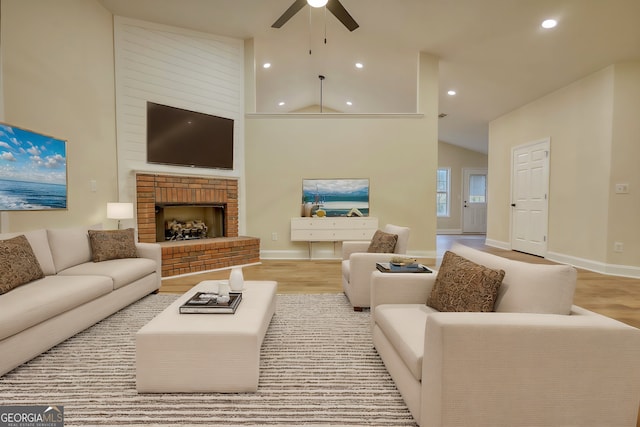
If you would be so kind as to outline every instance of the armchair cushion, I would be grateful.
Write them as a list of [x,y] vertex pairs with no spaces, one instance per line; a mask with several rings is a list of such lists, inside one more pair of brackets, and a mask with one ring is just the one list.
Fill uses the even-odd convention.
[[372,253],[393,253],[398,239],[398,235],[384,232],[378,229],[373,236],[369,246],[367,252]]
[[435,310],[422,304],[386,304],[378,307],[376,314],[376,323],[380,329],[398,352],[400,357],[417,381],[421,381],[425,338],[424,332],[427,316]]
[[439,311],[448,312],[489,312],[493,311],[500,286],[505,274],[504,270],[493,270],[475,263],[452,252],[447,251],[444,256],[431,293],[427,301],[427,305]]

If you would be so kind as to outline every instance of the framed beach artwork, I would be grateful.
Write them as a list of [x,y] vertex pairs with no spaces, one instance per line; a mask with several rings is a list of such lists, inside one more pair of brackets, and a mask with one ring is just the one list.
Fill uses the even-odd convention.
[[67,176],[66,141],[0,122],[0,211],[42,210],[67,209]]
[[369,216],[369,179],[303,179],[303,207],[304,216],[329,216],[333,217],[342,216]]

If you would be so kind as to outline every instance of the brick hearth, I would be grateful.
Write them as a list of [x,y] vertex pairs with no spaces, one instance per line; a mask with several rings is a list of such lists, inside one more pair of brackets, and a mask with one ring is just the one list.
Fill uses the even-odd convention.
[[202,177],[152,174],[136,174],[138,241],[143,242],[156,242],[155,208],[157,204],[195,204],[219,203],[225,205],[225,237],[188,241],[161,242],[162,248],[162,276],[165,277],[189,273],[199,272],[232,266],[259,262],[259,238],[238,236],[238,183],[236,179],[213,178]]

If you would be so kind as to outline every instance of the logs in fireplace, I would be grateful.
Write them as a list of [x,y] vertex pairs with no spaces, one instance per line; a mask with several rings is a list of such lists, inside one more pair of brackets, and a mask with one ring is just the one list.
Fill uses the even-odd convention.
[[197,219],[185,221],[181,221],[175,219],[166,222],[165,231],[165,240],[169,241],[180,240],[202,239],[207,237],[208,226],[201,220]]
[[221,204],[166,204],[162,205],[158,204],[155,208],[156,236],[156,241],[160,242],[167,241],[181,241],[199,239],[222,237],[226,237],[225,220],[225,205]]

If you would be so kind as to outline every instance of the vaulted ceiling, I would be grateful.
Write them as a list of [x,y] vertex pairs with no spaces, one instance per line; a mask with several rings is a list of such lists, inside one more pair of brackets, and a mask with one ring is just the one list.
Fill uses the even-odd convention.
[[[321,104],[324,110],[351,113],[416,113],[416,70],[418,52],[427,52],[440,58],[439,111],[448,115],[439,120],[439,140],[483,152],[487,151],[488,123],[503,114],[616,62],[640,59],[640,0],[340,0],[361,27],[350,33],[330,12],[305,6],[279,29],[270,27],[294,0],[99,0],[112,14],[236,38],[254,40],[257,84],[256,112],[309,111]],[[558,20],[557,28],[545,30],[539,24],[548,17]],[[261,66],[266,61],[272,64],[267,70]],[[320,75],[324,75],[321,100]],[[447,90],[456,90],[456,96],[447,95]],[[356,61],[364,64],[361,69],[355,67]]]

